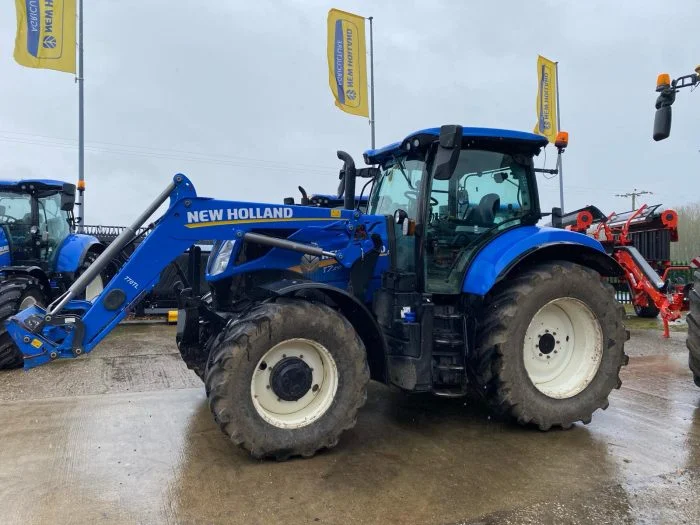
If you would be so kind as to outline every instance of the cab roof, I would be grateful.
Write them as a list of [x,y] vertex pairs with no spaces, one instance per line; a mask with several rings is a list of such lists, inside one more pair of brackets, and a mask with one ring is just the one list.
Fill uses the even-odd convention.
[[[539,153],[540,149],[548,144],[547,138],[536,134],[525,132],[493,128],[469,127],[463,127],[463,137],[477,139],[491,139],[520,142],[521,144],[531,145],[534,153]],[[402,140],[377,149],[365,151],[364,156],[366,164],[376,164],[381,163],[395,156],[402,151],[402,147],[406,142],[416,138],[435,138],[439,137],[440,131],[439,127],[420,130],[412,133]]]
[[22,189],[22,185],[28,187],[31,185],[45,189],[62,189],[65,183],[62,181],[51,179],[0,179],[0,189]]

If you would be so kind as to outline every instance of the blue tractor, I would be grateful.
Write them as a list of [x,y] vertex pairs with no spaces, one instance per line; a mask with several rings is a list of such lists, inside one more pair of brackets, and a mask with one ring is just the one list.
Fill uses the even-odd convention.
[[[24,360],[22,354],[12,342],[3,322],[13,315],[33,304],[46,306],[56,297],[65,292],[78,276],[95,260],[105,247],[94,237],[75,233],[73,210],[75,199],[75,185],[51,179],[26,179],[22,180],[0,180],[0,322],[0,369],[23,367]],[[103,287],[104,272],[90,282],[83,295],[92,298],[100,294]]]
[[[181,295],[176,341],[185,363],[203,379],[214,420],[231,440],[257,457],[310,456],[337,443],[342,432],[354,425],[371,379],[409,391],[459,398],[474,388],[498,413],[543,430],[590,422],[594,410],[607,408],[609,392],[620,386],[619,370],[626,364],[624,313],[602,276],[621,275],[621,269],[596,240],[568,230],[537,226],[541,216],[533,159],[548,142],[538,135],[505,130],[446,126],[414,132],[399,142],[364,154],[368,168],[357,169],[349,154],[337,152],[343,162],[342,207],[326,206],[324,200],[263,204],[198,197],[190,180],[178,173],[160,195],[66,292],[47,307],[33,305],[11,318],[6,326],[29,368],[63,358],[74,358],[92,350],[126,314],[130,306],[153,287],[162,268],[199,239],[216,240],[204,273],[210,291],[202,296],[197,271]],[[78,296],[165,201],[170,206],[99,296],[88,302]],[[367,179],[368,202],[355,197],[356,177]]]

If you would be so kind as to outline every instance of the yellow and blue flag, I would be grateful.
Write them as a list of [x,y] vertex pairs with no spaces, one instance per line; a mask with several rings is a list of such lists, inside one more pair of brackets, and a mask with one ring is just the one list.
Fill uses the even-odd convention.
[[555,142],[558,131],[558,105],[557,94],[558,88],[557,67],[556,63],[541,56],[538,56],[537,69],[538,79],[537,112],[538,120],[534,130],[535,133],[545,136],[551,144]]
[[14,58],[18,64],[28,67],[50,69],[72,73],[76,73],[76,0],[15,0],[17,16],[17,30],[14,54]]
[[365,117],[369,116],[367,88],[367,79],[365,33],[365,18],[335,9],[330,9],[328,16],[328,50],[329,84],[335,99],[336,106],[348,113]]

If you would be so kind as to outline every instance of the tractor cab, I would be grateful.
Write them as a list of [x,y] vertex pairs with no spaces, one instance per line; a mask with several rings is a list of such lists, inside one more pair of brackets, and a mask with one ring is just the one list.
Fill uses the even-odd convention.
[[36,265],[46,270],[52,266],[59,248],[65,239],[71,234],[74,224],[72,212],[75,199],[75,186],[61,181],[45,179],[32,180],[0,181],[0,227],[2,231],[0,238],[0,265]]
[[533,134],[486,128],[464,128],[453,126],[450,147],[445,147],[438,128],[426,129],[412,134],[402,141],[381,149],[367,151],[364,156],[367,163],[380,165],[380,171],[369,200],[368,213],[374,215],[391,215],[395,218],[393,266],[397,272],[416,272],[423,292],[443,294],[461,294],[465,272],[475,254],[492,239],[507,230],[536,223],[541,218],[532,158],[548,143],[546,138]]

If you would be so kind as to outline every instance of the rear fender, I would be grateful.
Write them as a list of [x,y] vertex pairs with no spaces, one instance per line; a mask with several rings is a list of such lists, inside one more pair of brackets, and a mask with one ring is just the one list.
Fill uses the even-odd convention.
[[386,364],[387,348],[381,329],[371,312],[357,299],[345,291],[327,284],[303,280],[289,280],[285,279],[261,285],[261,288],[276,297],[298,297],[302,300],[310,300],[320,296],[331,301],[349,321],[356,330],[366,349],[371,379],[387,383],[387,368]]
[[97,238],[89,235],[79,234],[70,234],[63,242],[60,246],[56,264],[55,272],[74,272],[78,270],[83,263],[87,253],[93,251],[98,254],[104,251],[105,247]]
[[0,268],[0,273],[8,275],[27,275],[36,278],[42,286],[44,294],[47,300],[51,300],[52,290],[49,278],[43,269],[37,266],[5,266]]
[[590,267],[604,276],[618,276],[623,274],[617,262],[607,254],[599,242],[585,235],[561,229],[535,226],[527,226],[508,231],[491,241],[476,255],[467,272],[463,286],[463,292],[482,296],[486,295],[495,284],[522,268],[545,261],[564,260]]

